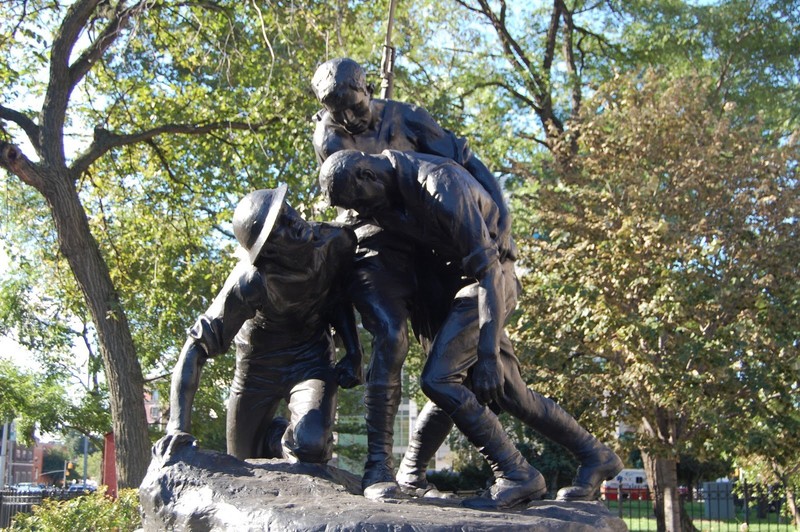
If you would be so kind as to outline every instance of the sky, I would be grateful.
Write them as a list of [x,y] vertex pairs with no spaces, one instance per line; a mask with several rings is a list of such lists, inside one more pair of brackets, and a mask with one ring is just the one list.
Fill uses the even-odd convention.
[[0,359],[11,360],[18,368],[30,371],[36,371],[40,367],[33,356],[23,347],[16,343],[13,339],[4,336],[0,338]]

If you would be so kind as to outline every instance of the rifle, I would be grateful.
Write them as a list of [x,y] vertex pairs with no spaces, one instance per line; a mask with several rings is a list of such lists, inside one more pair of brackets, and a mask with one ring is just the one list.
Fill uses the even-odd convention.
[[395,54],[395,49],[392,45],[392,39],[391,41],[396,0],[390,0],[389,13],[386,35],[383,47],[383,53],[381,63],[381,99],[391,99],[392,95]]

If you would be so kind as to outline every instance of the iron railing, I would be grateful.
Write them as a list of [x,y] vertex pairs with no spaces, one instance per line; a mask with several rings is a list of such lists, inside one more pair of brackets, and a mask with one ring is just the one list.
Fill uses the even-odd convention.
[[[783,512],[785,501],[780,498],[775,498],[765,502],[763,498],[753,499],[746,491],[742,497],[733,495],[729,491],[721,494],[702,492],[703,496],[691,501],[686,495],[681,495],[681,503],[686,513],[690,517],[695,528],[703,532],[797,532],[800,528],[792,524],[792,519]],[[652,500],[645,498],[627,497],[621,492],[616,500],[603,500],[604,503],[611,513],[623,519],[631,532],[648,532],[657,530]]]
[[46,499],[66,500],[76,498],[84,495],[86,493],[58,489],[44,490],[40,493],[20,493],[14,490],[0,490],[0,530],[10,526],[14,516],[19,513],[31,513],[34,506],[40,505]]

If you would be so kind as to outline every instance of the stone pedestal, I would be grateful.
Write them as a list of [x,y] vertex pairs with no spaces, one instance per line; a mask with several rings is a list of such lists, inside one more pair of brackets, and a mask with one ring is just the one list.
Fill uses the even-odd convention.
[[360,478],[331,466],[296,463],[274,460],[241,461],[231,456],[188,446],[180,450],[173,463],[164,465],[154,460],[140,488],[140,498],[143,511],[143,528],[145,532],[168,530],[215,531],[371,531],[437,532],[446,531],[519,531],[542,530],[563,532],[626,531],[626,526],[621,520],[610,515],[601,503],[563,503],[552,501],[539,501],[527,508],[511,511],[477,511],[460,507],[460,500],[409,499],[380,502],[367,500],[360,493]]

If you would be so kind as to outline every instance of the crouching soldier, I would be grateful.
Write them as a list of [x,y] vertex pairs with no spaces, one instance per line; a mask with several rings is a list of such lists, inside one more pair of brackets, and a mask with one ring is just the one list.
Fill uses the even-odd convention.
[[[228,403],[226,436],[228,453],[240,459],[257,458],[285,458],[295,461],[323,463],[330,459],[332,450],[332,432],[338,385],[348,388],[362,383],[361,353],[352,306],[339,289],[346,286],[356,244],[352,230],[325,223],[308,223],[285,201],[286,185],[274,189],[257,190],[244,197],[235,210],[233,225],[237,240],[249,257],[237,265],[207,311],[200,316],[190,331],[173,373],[167,435],[156,444],[154,452],[167,460],[181,446],[193,441],[189,433],[192,402],[199,385],[201,370],[207,359],[226,352],[232,343],[236,343],[236,366]],[[342,340],[347,354],[336,364],[331,325]],[[281,400],[286,400],[291,415],[289,420],[274,416]]]

